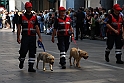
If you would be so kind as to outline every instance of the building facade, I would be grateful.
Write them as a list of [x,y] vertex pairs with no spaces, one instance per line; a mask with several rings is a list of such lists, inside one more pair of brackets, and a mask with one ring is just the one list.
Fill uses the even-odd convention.
[[20,10],[20,11],[25,9],[24,6],[25,2],[29,1],[32,2],[33,6],[33,10],[38,11],[36,12],[44,10],[48,10],[52,8],[58,9],[59,6],[63,6],[67,9],[70,8],[74,8],[76,11],[80,6],[81,8],[81,6],[85,8],[90,7],[97,8],[95,7],[99,7],[103,6],[102,7],[107,9],[107,10],[112,8],[113,4],[116,4],[117,3],[121,5],[121,7],[124,3],[124,0],[56,0],[56,2],[54,3],[49,2],[49,0],[8,0],[9,2],[8,6],[7,4],[6,7],[8,10],[8,11],[12,11],[12,10],[14,11],[16,9]]
[[5,8],[8,9],[9,13],[11,11],[19,10],[20,11],[25,9],[24,6],[25,2],[30,1],[28,0],[9,0],[9,4],[8,7]]
[[76,10],[80,7],[88,8],[89,7],[96,8],[97,7],[101,7],[100,2],[99,4],[100,0],[66,0],[66,8],[74,8]]
[[54,3],[52,3],[47,0],[30,0],[30,2],[31,2],[33,6],[33,10],[37,11],[38,12],[44,10],[54,9],[52,8],[58,9],[58,6],[60,2],[59,0],[55,0],[57,1]]
[[112,8],[114,4],[120,4],[121,8],[123,4],[124,6],[124,0],[101,0],[101,5],[102,7],[107,9],[108,10]]

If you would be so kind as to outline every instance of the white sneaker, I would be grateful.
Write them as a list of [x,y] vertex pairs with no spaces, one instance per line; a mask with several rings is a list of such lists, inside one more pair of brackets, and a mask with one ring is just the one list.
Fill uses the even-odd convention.
[[108,39],[106,38],[108,37],[104,37],[104,40]]

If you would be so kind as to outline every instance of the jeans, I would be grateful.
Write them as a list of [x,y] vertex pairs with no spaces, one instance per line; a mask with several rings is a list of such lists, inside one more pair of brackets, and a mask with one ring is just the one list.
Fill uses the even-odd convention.
[[41,32],[44,32],[44,23],[42,22],[40,22],[40,28]]
[[102,37],[106,37],[106,30],[103,23],[102,25],[101,23],[101,31]]

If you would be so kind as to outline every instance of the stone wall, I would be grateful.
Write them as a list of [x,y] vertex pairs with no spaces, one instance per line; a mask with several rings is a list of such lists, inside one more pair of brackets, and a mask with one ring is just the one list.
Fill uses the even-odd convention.
[[74,9],[76,10],[80,8],[78,7],[85,7],[84,3],[85,5],[85,1],[83,0],[74,0]]
[[[15,0],[15,8],[19,10],[20,11],[25,9],[24,6],[25,2],[28,2],[30,0]],[[10,5],[11,5],[11,4],[10,3]]]

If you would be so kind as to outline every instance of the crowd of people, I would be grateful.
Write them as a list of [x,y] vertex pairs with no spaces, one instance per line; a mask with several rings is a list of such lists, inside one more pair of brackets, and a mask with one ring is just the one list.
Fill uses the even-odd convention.
[[[86,8],[81,7],[77,10],[72,9],[74,8],[68,8],[66,11],[66,15],[70,17],[71,19],[71,24],[74,30],[75,35],[73,36],[75,36],[75,40],[79,40],[78,39],[79,36],[81,40],[84,38],[91,38],[89,39],[94,40],[96,38],[107,39],[106,32],[107,30],[106,23],[108,19],[108,14],[110,14],[114,11],[112,9],[107,11],[105,8],[97,8],[99,7],[93,8],[92,7]],[[38,25],[40,28],[40,32],[43,33],[50,35],[52,34],[53,30],[54,19],[57,18],[58,14],[58,10],[51,9],[49,10],[39,11],[38,13],[34,11],[32,11],[33,13],[37,15]],[[22,11],[15,10],[15,11],[8,12],[4,10],[0,12],[0,28],[4,28],[8,29],[11,28],[14,30],[11,32],[15,32],[16,24],[17,26],[19,16],[25,12],[24,10]],[[124,6],[123,4],[122,11],[120,14],[123,16],[124,14]]]

